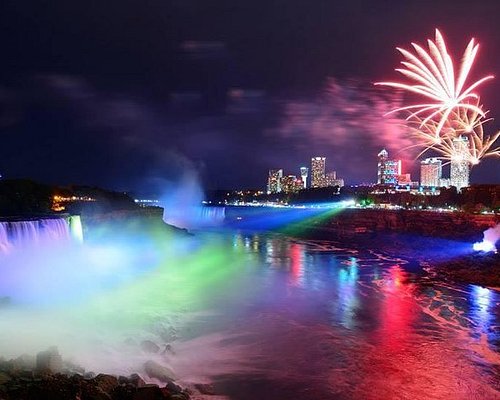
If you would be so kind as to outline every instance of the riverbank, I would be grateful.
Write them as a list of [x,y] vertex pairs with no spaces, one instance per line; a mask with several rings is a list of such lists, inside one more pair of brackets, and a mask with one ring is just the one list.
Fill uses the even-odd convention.
[[[340,231],[327,226],[318,226],[290,236],[310,240],[328,240],[342,242],[347,242],[352,246],[361,249],[374,249],[394,256],[416,260],[424,267],[425,271],[435,279],[450,281],[458,283],[474,284],[486,287],[500,287],[500,253],[486,253],[474,251],[472,247],[474,241],[461,240],[439,237],[420,235],[412,233],[401,233],[384,230],[379,232],[352,232]],[[473,237],[482,239],[482,233],[478,233]]]
[[104,374],[94,374],[70,363],[64,363],[57,350],[53,348],[46,351],[38,353],[37,358],[25,355],[7,361],[0,359],[0,400],[153,400],[190,400],[190,391],[182,388],[174,382],[171,371],[152,361],[148,361],[145,365],[145,373],[148,378],[161,382],[161,384],[148,384],[139,374],[133,374],[127,377]]
[[436,278],[461,283],[475,284],[490,287],[500,287],[500,254],[475,252],[471,249],[473,243],[482,241],[484,231],[500,223],[500,214],[471,214],[460,212],[445,212],[402,210],[358,209],[346,209],[325,219],[316,220],[302,234],[309,238],[348,241],[362,247],[370,247],[402,256],[416,258],[426,265],[426,270]]
[[428,271],[443,279],[450,280],[455,282],[476,284],[482,286],[491,288],[500,289],[500,253],[480,253],[476,252],[462,257],[445,262],[439,263]]

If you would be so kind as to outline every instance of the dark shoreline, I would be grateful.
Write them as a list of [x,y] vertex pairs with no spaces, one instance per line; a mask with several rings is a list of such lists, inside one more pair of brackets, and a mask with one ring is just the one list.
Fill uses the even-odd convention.
[[345,242],[361,249],[376,249],[388,254],[415,259],[422,265],[425,272],[435,279],[463,284],[474,284],[491,288],[500,288],[500,251],[486,253],[474,251],[472,247],[475,238],[481,235],[476,235],[467,241],[440,237],[420,235],[404,232],[385,231],[364,233],[340,232],[330,227],[314,227],[301,234],[288,235],[297,239],[316,240],[327,240]]
[[69,362],[65,362],[59,354],[56,347],[37,353],[36,358],[25,354],[15,359],[5,360],[0,357],[0,400],[189,400],[191,392],[176,384],[171,370],[152,361],[146,362],[144,366],[144,375],[162,384],[147,384],[139,374],[135,373],[129,376],[118,376],[101,373],[97,375]]

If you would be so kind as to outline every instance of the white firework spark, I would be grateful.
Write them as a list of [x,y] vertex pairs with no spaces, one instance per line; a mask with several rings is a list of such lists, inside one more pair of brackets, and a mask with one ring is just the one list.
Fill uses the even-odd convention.
[[451,114],[460,109],[469,110],[485,118],[485,112],[476,105],[479,97],[475,90],[483,83],[493,78],[491,74],[469,84],[466,83],[480,45],[473,38],[467,46],[457,75],[455,73],[454,63],[447,49],[446,44],[440,32],[436,28],[435,41],[428,40],[429,52],[417,44],[412,43],[415,53],[401,48],[396,48],[406,59],[400,63],[405,67],[395,69],[413,83],[391,82],[379,82],[375,84],[397,88],[421,95],[430,100],[430,102],[412,105],[395,109],[389,112],[410,111],[407,120],[422,117],[422,125],[432,120],[437,121],[435,132],[437,138]]

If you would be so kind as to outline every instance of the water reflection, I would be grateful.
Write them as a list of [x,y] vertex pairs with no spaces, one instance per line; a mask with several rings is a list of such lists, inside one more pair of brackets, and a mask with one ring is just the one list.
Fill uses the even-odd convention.
[[338,269],[338,302],[334,302],[334,308],[337,308],[340,318],[340,324],[348,329],[353,329],[356,324],[356,311],[359,306],[359,294],[356,285],[359,277],[357,259],[353,257],[343,262],[344,265]]
[[296,243],[291,243],[288,250],[290,261],[290,283],[294,286],[302,286],[303,282],[304,272],[304,246],[300,244]]
[[489,334],[493,318],[493,316],[490,310],[491,300],[493,296],[492,290],[476,285],[471,285],[470,300],[472,304],[470,311],[470,315],[480,333]]
[[[498,359],[491,353],[498,352],[500,311],[498,293],[476,286],[454,286],[422,279],[415,274],[415,261],[374,251],[352,248],[340,243],[291,240],[277,235],[243,234],[236,242],[241,250],[253,254],[253,267],[247,269],[255,275],[253,284],[248,286],[248,310],[242,311],[241,325],[252,339],[247,340],[249,358],[258,365],[257,373],[273,382],[268,388],[283,384],[283,391],[277,390],[271,394],[258,393],[253,397],[263,399],[292,398],[298,383],[309,391],[302,398],[326,399],[338,397],[346,400],[363,399],[425,398],[434,399],[493,399],[497,395],[488,378],[483,378],[484,368],[491,370]],[[475,346],[478,331],[482,331],[485,342]],[[484,364],[480,369],[475,362],[479,359]]]
[[416,309],[416,305],[412,296],[413,284],[406,282],[406,272],[398,265],[392,265],[388,270],[384,271],[381,286],[383,296],[380,303],[380,329],[376,332],[376,336],[382,345],[389,350],[399,350],[404,349],[413,331],[412,324],[414,320]]

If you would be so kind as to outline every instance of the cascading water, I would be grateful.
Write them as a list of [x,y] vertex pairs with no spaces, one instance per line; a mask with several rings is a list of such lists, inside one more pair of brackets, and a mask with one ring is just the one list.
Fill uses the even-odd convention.
[[200,218],[201,222],[210,225],[220,225],[224,221],[225,217],[225,207],[205,207],[200,207]]
[[72,216],[68,219],[64,218],[49,218],[36,220],[22,221],[8,221],[0,222],[0,251],[4,252],[14,248],[23,248],[28,246],[41,245],[52,243],[62,243],[70,241],[74,239],[81,242],[83,239],[81,222],[79,216]]
[[83,229],[80,216],[78,215],[72,215],[74,216],[70,216],[68,220],[70,230],[72,238],[79,242],[83,242]]
[[8,250],[9,246],[8,235],[7,229],[7,225],[3,223],[0,223],[0,252],[4,252]]
[[203,191],[197,177],[191,174],[185,174],[179,181],[177,186],[163,195],[159,203],[164,209],[164,221],[169,224],[182,228],[193,229],[220,226],[224,220],[225,216],[225,207],[208,207],[203,205]]

